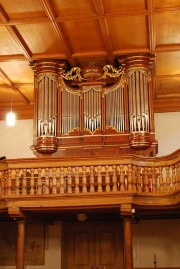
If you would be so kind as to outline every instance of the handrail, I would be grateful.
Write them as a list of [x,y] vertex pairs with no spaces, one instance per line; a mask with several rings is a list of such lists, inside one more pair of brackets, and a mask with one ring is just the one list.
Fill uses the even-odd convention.
[[39,158],[17,159],[7,159],[0,162],[0,186],[1,198],[26,197],[44,196],[71,194],[102,193],[122,193],[126,192],[139,193],[159,193],[161,194],[180,190],[180,150],[166,156],[153,158],[125,155],[114,158],[108,157],[91,159],[89,158],[78,158],[74,159],[64,158]]

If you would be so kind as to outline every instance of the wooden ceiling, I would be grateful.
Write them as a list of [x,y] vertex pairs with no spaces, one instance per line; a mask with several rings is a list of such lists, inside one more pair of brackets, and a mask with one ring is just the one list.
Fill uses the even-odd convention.
[[12,102],[13,109],[16,113],[18,119],[33,119],[33,93],[34,83],[33,72],[30,65],[33,61],[41,59],[61,59],[67,61],[71,67],[76,66],[82,67],[92,61],[99,65],[113,64],[115,59],[121,55],[152,53],[156,54],[156,71],[154,93],[154,106],[155,112],[180,111],[180,0],[73,0],[1,0],[0,9],[0,120],[5,120],[5,115],[9,110]]

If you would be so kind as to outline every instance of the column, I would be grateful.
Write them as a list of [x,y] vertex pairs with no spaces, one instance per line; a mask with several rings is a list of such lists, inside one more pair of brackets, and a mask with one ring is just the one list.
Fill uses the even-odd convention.
[[25,221],[18,221],[17,224],[17,247],[16,264],[16,269],[24,269],[24,255],[25,239]]
[[133,267],[133,262],[132,245],[132,220],[129,218],[125,218],[123,222],[124,227],[124,269],[132,269]]

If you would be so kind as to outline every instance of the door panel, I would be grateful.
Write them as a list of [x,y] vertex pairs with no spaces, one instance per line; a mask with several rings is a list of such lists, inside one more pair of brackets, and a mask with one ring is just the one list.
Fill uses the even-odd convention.
[[66,269],[116,269],[123,268],[123,237],[122,222],[118,221],[112,222],[87,222],[81,223],[77,222],[73,223],[66,223],[66,234],[65,238],[66,242],[66,259],[65,257],[66,265]]

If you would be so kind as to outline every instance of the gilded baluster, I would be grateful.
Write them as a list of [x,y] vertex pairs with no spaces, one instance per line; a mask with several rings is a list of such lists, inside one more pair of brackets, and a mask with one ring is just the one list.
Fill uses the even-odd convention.
[[97,166],[98,175],[97,178],[98,187],[97,190],[98,192],[102,192],[102,179],[101,170],[101,166]]
[[38,173],[37,186],[37,194],[42,194],[42,188],[41,177],[41,173],[42,169],[40,168],[38,168]]
[[82,184],[82,192],[85,193],[87,192],[87,185],[86,172],[86,166],[84,166],[82,167],[83,171]]
[[79,193],[79,167],[75,167],[75,193]]
[[171,185],[170,171],[170,167],[168,166],[166,166],[166,191],[170,191],[171,190],[170,183]]
[[49,183],[49,168],[45,168],[45,184],[44,189],[45,187],[44,192],[45,194],[49,194],[49,189],[50,191],[49,186],[50,188]]
[[56,172],[57,168],[52,168],[53,173],[52,180],[52,194],[57,194],[57,185]]
[[26,169],[23,169],[23,173],[22,186],[22,195],[27,195],[27,182],[26,173]]
[[90,192],[94,192],[95,191],[94,186],[94,166],[90,166]]
[[72,193],[72,182],[71,171],[71,167],[69,167],[67,168],[68,172],[67,183],[67,193]]
[[30,181],[30,195],[34,195],[34,184],[35,186],[34,177],[34,173],[35,169],[33,168],[30,169],[31,174]]
[[108,192],[110,191],[110,182],[109,171],[109,167],[107,164],[105,167],[106,174],[105,175],[105,191]]
[[19,181],[19,169],[16,169],[15,172],[15,195],[19,195],[20,194]]
[[120,165],[120,191],[125,191],[125,187],[124,176],[124,166],[122,165]]
[[66,189],[66,184],[63,183],[65,183],[64,174],[64,167],[60,167],[60,193],[64,193]]

